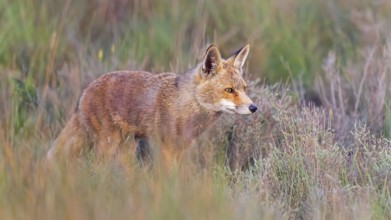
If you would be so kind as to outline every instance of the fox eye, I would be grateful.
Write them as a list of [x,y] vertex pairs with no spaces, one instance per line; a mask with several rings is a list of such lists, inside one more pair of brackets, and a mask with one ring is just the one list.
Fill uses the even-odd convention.
[[228,93],[234,93],[234,89],[232,88],[227,88],[224,90]]

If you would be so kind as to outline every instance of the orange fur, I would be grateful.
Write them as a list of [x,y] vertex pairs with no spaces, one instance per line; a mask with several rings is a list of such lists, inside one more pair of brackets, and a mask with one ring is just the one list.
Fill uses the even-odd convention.
[[[249,114],[256,111],[256,107],[245,92],[246,84],[242,77],[242,67],[249,51],[249,44],[236,52],[227,60],[222,59],[216,46],[212,46],[207,50],[203,61],[192,70],[185,74],[164,73],[156,74],[140,71],[122,71],[107,73],[90,83],[83,93],[79,101],[78,107],[48,153],[48,157],[52,159],[58,157],[75,157],[87,147],[92,146],[94,151],[102,158],[111,158],[122,148],[127,148],[135,152],[137,143],[141,139],[147,140],[161,156],[167,166],[170,167],[179,160],[184,149],[224,112],[244,114]],[[128,143],[129,135],[136,142]]]

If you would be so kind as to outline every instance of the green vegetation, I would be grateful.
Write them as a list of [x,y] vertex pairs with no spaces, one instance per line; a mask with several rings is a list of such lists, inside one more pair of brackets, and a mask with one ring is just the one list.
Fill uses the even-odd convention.
[[[0,219],[282,219],[388,219],[391,214],[390,178],[391,164],[391,99],[391,49],[391,2],[385,1],[330,0],[250,1],[165,0],[161,1],[145,1],[0,0]],[[109,164],[93,165],[88,158],[82,159],[73,166],[48,169],[44,156],[51,143],[73,111],[79,96],[86,84],[104,72],[120,69],[142,69],[152,71],[184,71],[200,61],[207,46],[212,43],[218,44],[224,56],[248,42],[252,45],[247,67],[250,84],[249,93],[259,105],[262,114],[244,117],[227,115],[210,132],[214,138],[203,136],[198,143],[199,147],[189,150],[186,162],[177,173],[165,174],[158,169],[152,171],[137,167],[133,161],[113,161]]]

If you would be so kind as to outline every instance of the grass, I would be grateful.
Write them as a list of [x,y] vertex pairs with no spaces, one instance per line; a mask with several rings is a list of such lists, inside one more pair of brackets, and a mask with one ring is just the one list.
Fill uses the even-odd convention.
[[[390,59],[391,4],[386,1],[334,1],[306,0],[276,1],[258,0],[246,4],[236,1],[127,1],[100,2],[96,1],[0,0],[0,219],[9,219],[265,219],[388,219],[391,214],[390,179],[391,162]],[[134,161],[113,161],[107,164],[95,165],[86,157],[70,167],[60,166],[48,170],[44,155],[74,109],[82,89],[93,79],[105,72],[118,69],[142,69],[150,71],[170,71],[182,72],[199,62],[208,44],[216,43],[225,56],[248,42],[252,45],[247,67],[250,95],[260,108],[260,114],[245,117],[225,115],[208,134],[201,137],[197,147],[189,150],[186,162],[177,172],[168,174],[158,170],[139,168]]]

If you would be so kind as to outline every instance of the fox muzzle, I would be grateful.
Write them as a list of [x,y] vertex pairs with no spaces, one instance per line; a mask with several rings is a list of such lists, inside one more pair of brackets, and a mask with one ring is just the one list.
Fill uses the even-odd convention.
[[256,105],[252,104],[249,106],[249,110],[253,113],[256,112],[258,108],[257,107]]

